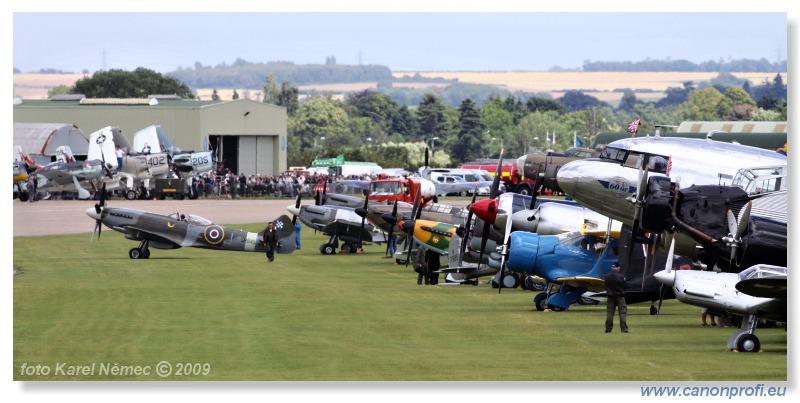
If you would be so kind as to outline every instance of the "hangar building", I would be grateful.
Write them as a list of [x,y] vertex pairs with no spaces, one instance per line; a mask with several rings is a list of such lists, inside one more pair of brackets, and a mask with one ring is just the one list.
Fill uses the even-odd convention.
[[107,126],[118,127],[132,144],[134,133],[148,126],[160,125],[177,147],[183,150],[202,150],[207,143],[222,160],[225,166],[237,173],[269,175],[278,174],[286,170],[287,114],[285,107],[244,99],[229,101],[213,101],[181,100],[176,97],[155,95],[140,99],[92,99],[74,95],[57,97],[50,100],[15,100],[13,111],[13,120],[15,124],[43,123],[74,126],[86,133],[91,133]]

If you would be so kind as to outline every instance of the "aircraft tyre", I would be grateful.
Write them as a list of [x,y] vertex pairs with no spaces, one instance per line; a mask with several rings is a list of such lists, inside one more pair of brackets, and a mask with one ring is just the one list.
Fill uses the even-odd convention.
[[545,292],[541,292],[534,297],[533,301],[537,311],[542,311],[546,309],[547,307],[547,293]]
[[129,250],[129,257],[132,259],[138,259],[142,257],[142,252],[140,249],[136,248],[133,248]]
[[529,186],[520,186],[516,191],[518,194],[526,196],[530,196],[532,192]]
[[344,254],[353,253],[353,252],[355,249],[351,243],[346,242],[344,243],[343,243],[340,249],[340,254]]
[[753,334],[745,333],[738,336],[735,344],[738,352],[758,352],[760,349],[760,342],[757,336]]
[[144,249],[142,250],[142,254],[141,258],[145,259],[149,259],[150,255],[150,252],[149,247],[148,249]]
[[134,190],[129,190],[125,192],[125,198],[128,200],[135,200],[136,198],[136,191]]
[[581,296],[575,301],[580,305],[598,305],[599,301],[589,298]]
[[536,280],[531,276],[526,276],[524,282],[528,290],[535,291],[541,291],[545,290],[546,286],[546,284]]
[[501,280],[502,286],[504,288],[515,288],[519,286],[519,280],[517,276],[513,273],[506,273],[508,274],[504,274]]
[[328,255],[333,254],[335,253],[335,249],[333,245],[331,244],[324,244],[320,246],[320,250],[323,255]]
[[25,202],[28,201],[28,193],[26,192],[20,192],[18,197],[21,202]]

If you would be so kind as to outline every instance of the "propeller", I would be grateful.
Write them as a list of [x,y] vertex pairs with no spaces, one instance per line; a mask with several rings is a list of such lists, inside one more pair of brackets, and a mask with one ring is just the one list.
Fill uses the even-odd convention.
[[364,204],[363,208],[357,208],[355,209],[355,213],[361,217],[360,229],[359,236],[363,232],[365,224],[367,213],[369,199],[368,199],[365,194]]
[[397,209],[397,205],[396,201],[393,205],[391,216],[390,214],[391,220],[386,218],[388,217],[382,216],[383,219],[391,224],[388,232],[387,241],[387,246],[385,254],[389,256],[390,243],[391,243],[393,235],[393,231],[396,225]]
[[510,214],[506,222],[505,235],[503,245],[501,248],[501,258],[500,271],[498,293],[500,293],[503,287],[503,277],[505,269],[505,262],[508,256],[510,247],[510,234],[512,231],[512,222]]
[[[407,247],[406,254],[406,268],[411,260],[411,249],[413,242],[413,231],[407,231],[403,228],[398,228],[407,233],[406,240]],[[415,192],[415,198],[413,208],[412,206],[411,220],[416,220],[421,213],[421,208],[420,204],[421,196],[419,192]],[[408,220],[404,221],[408,223]]]
[[741,242],[741,237],[747,227],[752,206],[752,200],[749,200],[744,206],[742,210],[740,211],[738,221],[736,218],[732,210],[728,209],[727,212],[727,224],[729,231],[729,235],[722,238],[731,248],[730,265],[734,266],[736,252]]
[[[633,249],[639,233],[641,229],[641,220],[646,187],[648,182],[649,163],[649,156],[645,154],[641,154],[639,157],[639,163],[637,187],[635,196],[628,199],[635,204],[635,208],[633,224],[628,244],[628,252],[627,261],[629,266],[632,260],[633,254]],[[643,270],[643,279],[646,269],[646,264]]]
[[[296,198],[295,207],[297,209],[299,209],[301,204],[301,196],[299,193]],[[292,222],[294,226],[297,222],[298,217],[295,215],[293,215]]]
[[[500,157],[497,164],[496,171],[490,192],[489,198],[493,199],[497,198],[499,191],[499,184],[501,176],[502,163],[504,150],[502,148],[500,152]],[[480,265],[486,244],[488,240],[490,230],[493,223],[487,222],[489,221],[484,221],[484,225],[483,229],[481,242],[481,246],[478,263]],[[509,219],[510,222],[510,216]]]
[[475,203],[477,195],[477,191],[478,185],[476,184],[472,199],[470,203],[467,207],[468,213],[463,227],[459,227],[457,230],[457,234],[462,238],[460,246],[459,257],[459,267],[463,266],[463,257],[466,252],[466,249],[469,235],[471,234],[473,229],[472,224],[473,213],[470,207]]
[[[95,204],[95,211],[98,215],[102,214],[103,208],[105,206],[106,196],[106,185],[104,182],[101,189],[101,191],[99,203]],[[96,219],[96,224],[93,231],[91,240],[93,242],[94,236],[95,231],[99,240],[101,235],[102,229],[102,224],[100,218]]]

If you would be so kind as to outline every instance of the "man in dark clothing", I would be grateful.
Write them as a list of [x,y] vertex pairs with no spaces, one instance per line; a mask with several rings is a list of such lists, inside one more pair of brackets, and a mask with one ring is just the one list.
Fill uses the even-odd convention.
[[628,329],[626,321],[627,317],[627,309],[625,297],[626,283],[624,276],[621,273],[621,267],[618,261],[612,265],[612,271],[604,277],[605,286],[607,295],[607,312],[605,326],[605,332],[610,333],[613,328],[613,323],[615,310],[619,309],[620,325],[621,331],[628,334]]
[[264,245],[266,249],[266,255],[270,263],[274,260],[274,252],[278,245],[278,241],[279,237],[278,233],[274,226],[273,222],[269,222],[266,229],[265,228],[263,238]]

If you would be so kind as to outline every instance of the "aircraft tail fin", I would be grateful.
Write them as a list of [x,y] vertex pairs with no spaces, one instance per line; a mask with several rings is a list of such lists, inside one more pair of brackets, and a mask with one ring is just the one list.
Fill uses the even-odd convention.
[[70,147],[65,145],[61,145],[56,150],[56,159],[58,162],[65,163],[75,161],[75,158],[72,152]]

